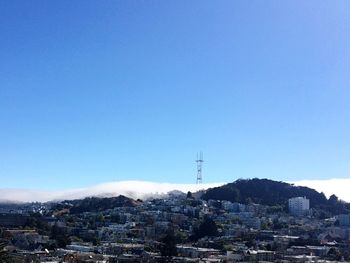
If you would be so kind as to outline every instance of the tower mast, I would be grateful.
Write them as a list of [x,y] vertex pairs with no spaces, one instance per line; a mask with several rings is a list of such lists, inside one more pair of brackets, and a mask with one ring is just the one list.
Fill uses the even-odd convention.
[[196,161],[197,165],[197,177],[196,182],[197,184],[201,184],[202,182],[202,165],[204,161],[203,158],[203,154],[201,150],[198,154],[197,152],[197,157]]

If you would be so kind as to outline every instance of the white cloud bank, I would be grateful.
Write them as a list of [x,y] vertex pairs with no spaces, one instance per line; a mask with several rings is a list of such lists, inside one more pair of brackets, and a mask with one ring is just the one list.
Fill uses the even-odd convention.
[[[143,199],[154,196],[162,195],[174,190],[178,190],[186,193],[189,191],[194,192],[222,185],[225,183],[195,184],[181,184],[163,183],[139,181],[118,181],[116,182],[112,182],[100,184],[90,187],[57,191],[48,191],[21,189],[0,189],[0,201],[21,202],[36,202],[34,201],[44,202],[58,200],[70,200],[83,198],[91,196],[115,196],[122,195],[136,199],[138,198]],[[320,192],[324,192],[327,197],[333,194],[337,195],[341,199],[350,203],[350,178],[348,179],[338,179],[316,180],[305,180],[290,182],[298,186],[306,186],[314,189]]]
[[333,194],[335,194],[338,198],[343,200],[347,202],[350,202],[350,178],[348,179],[342,179],[332,178],[334,179],[316,180],[304,180],[292,182],[289,183],[293,183],[298,186],[306,186],[310,188],[312,188],[318,191],[318,192],[322,192],[328,197]]
[[182,184],[162,183],[139,181],[119,181],[115,182],[112,182],[100,184],[91,187],[58,191],[44,191],[38,190],[16,189],[0,189],[0,201],[13,202],[34,202],[36,201],[43,202],[59,200],[68,200],[79,199],[92,196],[109,196],[107,197],[122,195],[136,199],[143,199],[154,196],[166,194],[174,190],[178,190],[186,193],[189,191],[193,192],[223,185],[225,183],[193,184]]

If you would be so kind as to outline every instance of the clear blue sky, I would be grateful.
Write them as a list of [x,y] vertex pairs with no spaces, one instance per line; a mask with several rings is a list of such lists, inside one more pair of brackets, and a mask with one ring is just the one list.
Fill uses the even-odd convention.
[[204,182],[229,182],[239,178],[264,177],[280,180],[321,179],[336,177],[345,178],[350,176],[350,7],[349,1],[168,1],[11,1],[0,1],[0,171],[1,187],[59,189],[84,186],[116,180],[147,180],[163,182],[194,183],[196,178],[195,161],[196,151],[204,151]]

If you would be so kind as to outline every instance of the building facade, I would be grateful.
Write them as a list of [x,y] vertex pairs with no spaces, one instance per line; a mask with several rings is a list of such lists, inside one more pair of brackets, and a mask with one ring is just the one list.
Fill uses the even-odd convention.
[[305,197],[295,197],[288,200],[289,208],[289,213],[296,216],[301,216],[306,215],[309,213],[310,205],[309,199],[308,199]]

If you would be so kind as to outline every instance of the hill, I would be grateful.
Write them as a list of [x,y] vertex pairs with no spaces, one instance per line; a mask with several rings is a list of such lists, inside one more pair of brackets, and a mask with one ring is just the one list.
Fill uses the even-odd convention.
[[130,198],[120,195],[121,196],[107,198],[91,197],[70,201],[65,201],[61,203],[56,205],[56,210],[69,209],[70,213],[75,214],[86,212],[97,212],[115,208],[116,207],[133,207],[139,204],[138,202]]
[[288,183],[266,179],[261,179],[255,178],[253,179],[240,179],[232,183],[227,184],[220,187],[210,188],[202,195],[202,199],[207,200],[211,199],[218,200],[227,200],[233,202],[238,202],[246,204],[249,203],[255,203],[264,205],[275,206],[277,205],[286,207],[289,198],[300,196],[304,196],[310,200],[310,207],[325,209],[329,211],[333,214],[345,212],[350,212],[350,204],[338,200],[338,198],[333,194],[328,200],[323,193],[320,193],[313,189],[307,187],[297,186]]

